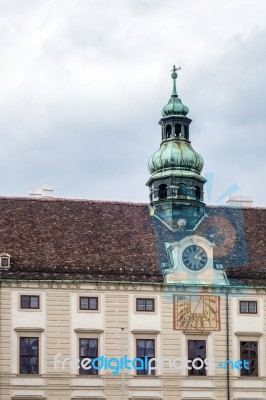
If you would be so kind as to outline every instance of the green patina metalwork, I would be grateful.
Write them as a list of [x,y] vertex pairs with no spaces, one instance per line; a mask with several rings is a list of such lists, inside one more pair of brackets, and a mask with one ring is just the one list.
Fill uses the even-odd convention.
[[201,174],[204,163],[202,156],[193,149],[190,140],[189,126],[192,120],[186,116],[189,110],[187,106],[183,105],[176,91],[176,86],[177,72],[180,68],[176,68],[174,64],[171,75],[173,82],[172,94],[168,104],[162,109],[162,117],[160,121],[162,139],[159,149],[149,158],[148,168],[151,175],[147,183],[150,189],[150,204],[154,216],[165,223],[171,230],[181,230],[179,220],[185,221],[185,229],[189,231],[194,230],[205,215],[205,205],[203,197],[203,187],[206,180]]
[[189,108],[183,104],[181,100],[178,96],[176,89],[176,79],[178,75],[177,75],[176,71],[181,69],[180,67],[176,68],[174,64],[171,76],[173,80],[173,88],[171,97],[169,100],[168,104],[164,106],[162,111],[161,113],[163,117],[169,116],[172,115],[182,115],[186,116],[189,111]]
[[152,174],[168,170],[178,170],[182,171],[185,170],[193,172],[198,175],[202,171],[204,163],[202,156],[196,152],[188,142],[179,140],[167,140],[162,142],[160,148],[153,155],[150,159],[148,164],[149,172]]

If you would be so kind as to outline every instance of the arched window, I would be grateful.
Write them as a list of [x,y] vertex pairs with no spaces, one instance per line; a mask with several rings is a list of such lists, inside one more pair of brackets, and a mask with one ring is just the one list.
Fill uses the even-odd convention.
[[167,185],[165,184],[161,184],[159,187],[159,200],[163,200],[167,198]]
[[195,186],[195,196],[196,200],[200,200],[201,198],[201,191],[199,186]]
[[177,138],[181,137],[181,125],[179,124],[175,124],[175,137]]
[[169,139],[171,136],[171,125],[167,125],[166,128],[166,139]]
[[189,128],[186,124],[184,127],[184,135],[185,139],[189,140]]

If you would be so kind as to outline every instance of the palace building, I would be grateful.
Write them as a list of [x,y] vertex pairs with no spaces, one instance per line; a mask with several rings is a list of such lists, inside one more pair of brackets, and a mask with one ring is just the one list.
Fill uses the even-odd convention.
[[232,400],[266,400],[266,270],[264,264],[264,255],[266,244],[266,208],[253,207],[239,199],[238,203],[221,206],[209,206],[204,203],[204,188],[207,181],[202,174],[204,158],[192,148],[193,131],[190,127],[189,109],[181,101],[176,90],[177,68],[172,70],[173,90],[168,104],[164,106],[159,124],[161,128],[161,145],[149,160],[149,200],[147,204],[54,198],[47,186],[42,193],[33,193],[28,197],[0,197],[0,400]]

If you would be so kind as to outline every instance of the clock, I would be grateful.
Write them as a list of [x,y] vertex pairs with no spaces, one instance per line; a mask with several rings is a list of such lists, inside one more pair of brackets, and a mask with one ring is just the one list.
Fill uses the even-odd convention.
[[208,295],[174,295],[174,316],[173,321],[175,330],[190,331],[220,331],[220,299],[218,296]]
[[185,266],[192,271],[198,271],[202,269],[206,266],[208,258],[207,255],[206,251],[201,247],[197,245],[193,244],[185,248],[182,255],[182,260]]

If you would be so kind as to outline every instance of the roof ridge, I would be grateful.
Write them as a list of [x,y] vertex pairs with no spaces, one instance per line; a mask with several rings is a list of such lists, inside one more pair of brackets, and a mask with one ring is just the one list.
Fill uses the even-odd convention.
[[80,202],[95,203],[100,204],[98,203],[111,204],[122,204],[143,206],[144,205],[148,206],[148,203],[140,202],[133,202],[118,200],[106,200],[84,199],[68,198],[54,197],[39,197],[19,196],[0,196],[0,200],[16,200],[21,201],[25,200],[32,201],[40,201],[45,202],[43,201],[54,202]]

